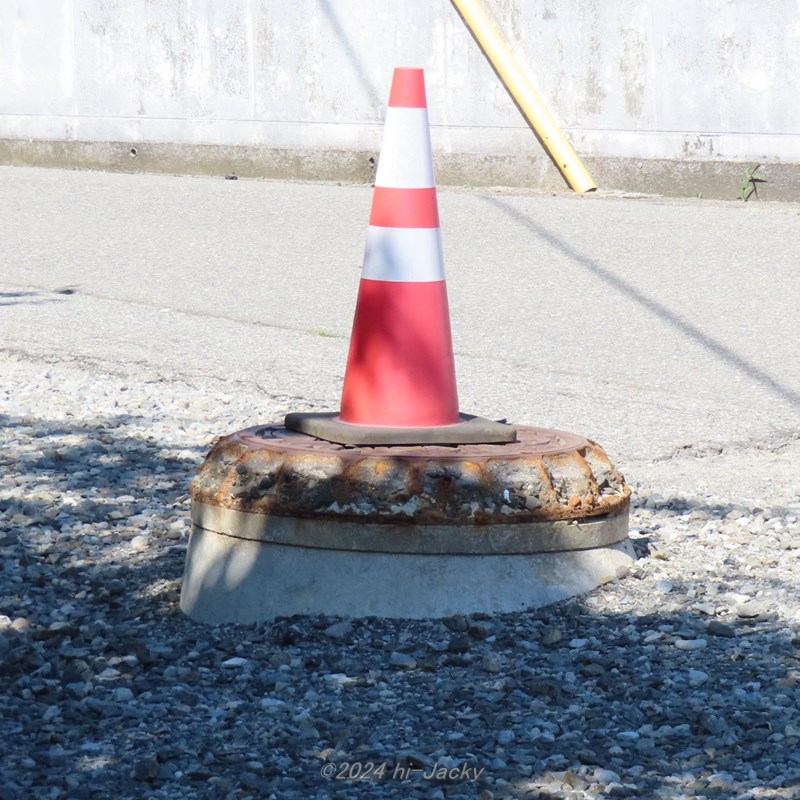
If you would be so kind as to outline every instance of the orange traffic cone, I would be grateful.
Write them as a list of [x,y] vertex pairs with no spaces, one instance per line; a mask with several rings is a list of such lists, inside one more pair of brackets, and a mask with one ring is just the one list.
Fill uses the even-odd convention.
[[435,426],[459,423],[457,393],[433,167],[423,71],[419,69],[396,69],[390,95],[382,148],[376,178],[362,273],[341,402],[340,420],[354,424],[396,427]]
[[285,427],[332,441],[356,445],[506,442],[516,439],[514,427],[459,413],[446,286],[445,281],[423,69],[398,67],[394,72],[380,158],[376,176],[365,254],[343,387],[340,414],[288,414]]

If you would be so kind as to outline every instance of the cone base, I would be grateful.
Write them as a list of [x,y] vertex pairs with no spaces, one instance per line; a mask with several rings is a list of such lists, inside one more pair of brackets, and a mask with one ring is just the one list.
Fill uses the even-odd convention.
[[459,423],[429,427],[390,427],[361,425],[344,422],[336,412],[317,413],[291,413],[286,415],[284,424],[287,429],[306,434],[325,441],[354,446],[406,445],[423,445],[496,444],[516,441],[516,430],[514,426],[466,414],[459,414]]

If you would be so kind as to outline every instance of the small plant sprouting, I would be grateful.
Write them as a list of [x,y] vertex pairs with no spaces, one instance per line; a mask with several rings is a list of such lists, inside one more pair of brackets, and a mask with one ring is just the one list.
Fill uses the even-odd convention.
[[746,203],[753,194],[758,198],[757,189],[757,183],[766,182],[766,178],[757,172],[761,165],[759,164],[752,164],[747,167],[744,181],[739,191],[739,198]]

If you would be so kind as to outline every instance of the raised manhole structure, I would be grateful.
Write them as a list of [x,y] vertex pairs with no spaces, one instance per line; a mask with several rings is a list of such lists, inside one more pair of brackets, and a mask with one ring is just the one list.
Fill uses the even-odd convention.
[[546,604],[589,590],[617,575],[634,558],[627,534],[630,490],[600,446],[574,434],[518,425],[516,442],[501,445],[351,447],[328,442],[275,425],[247,429],[219,440],[192,482],[192,529],[180,605],[191,618],[210,623],[234,622],[249,623],[298,614],[424,618],[476,612],[510,612]]
[[510,425],[460,413],[456,381],[422,69],[400,68],[394,72],[339,413],[288,414],[283,423],[247,429],[221,439],[209,454],[192,483],[192,528],[180,605],[193,618],[211,623],[250,623],[299,614],[420,618],[477,612],[509,612],[546,604],[589,590],[619,574],[634,558],[627,531],[630,491],[600,446],[582,437],[550,429]]

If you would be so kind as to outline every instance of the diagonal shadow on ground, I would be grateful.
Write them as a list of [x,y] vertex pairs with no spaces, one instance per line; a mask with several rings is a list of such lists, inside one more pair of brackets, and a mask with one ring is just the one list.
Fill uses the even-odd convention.
[[659,302],[647,296],[628,281],[612,273],[588,255],[574,248],[557,235],[499,198],[486,196],[481,198],[484,202],[495,207],[545,243],[600,279],[608,285],[630,298],[670,326],[749,378],[756,381],[782,400],[800,407],[800,394],[796,391],[715,339]]

